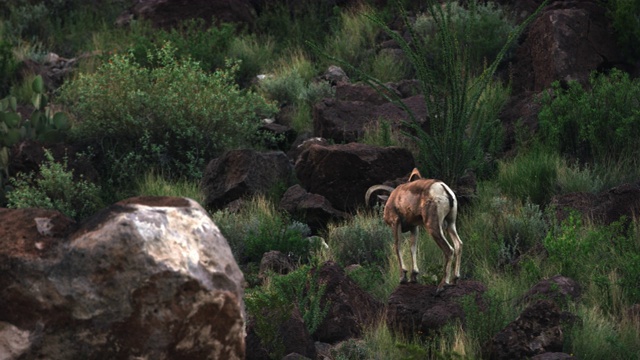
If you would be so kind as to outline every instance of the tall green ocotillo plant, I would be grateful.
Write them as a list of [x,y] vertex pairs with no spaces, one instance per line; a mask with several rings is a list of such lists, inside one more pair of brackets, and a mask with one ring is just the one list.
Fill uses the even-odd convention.
[[[434,0],[427,0],[429,13],[435,24],[435,41],[439,42],[439,54],[429,54],[424,40],[415,30],[401,2],[394,0],[409,35],[409,41],[391,29],[377,15],[369,16],[370,20],[377,24],[394,40],[398,43],[414,68],[425,100],[428,116],[428,128],[424,129],[411,111],[396,94],[388,90],[384,84],[347,63],[328,54],[323,54],[356,73],[381,94],[405,110],[411,117],[407,124],[411,130],[405,133],[420,151],[417,157],[419,165],[429,177],[436,177],[454,185],[469,170],[477,169],[482,162],[491,139],[499,125],[495,116],[489,116],[481,106],[486,97],[490,95],[490,90],[496,70],[508,50],[526,27],[546,4],[548,0],[544,1],[539,8],[513,31],[493,62],[485,67],[480,75],[474,76],[470,62],[463,44],[468,42],[459,40],[451,30],[451,2],[444,6]],[[477,1],[470,1],[469,8],[472,14],[477,11]],[[464,37],[469,32],[463,32]]]

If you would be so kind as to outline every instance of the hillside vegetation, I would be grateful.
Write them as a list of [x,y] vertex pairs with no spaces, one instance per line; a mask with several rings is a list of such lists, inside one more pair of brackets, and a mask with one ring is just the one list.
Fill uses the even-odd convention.
[[[540,97],[539,125],[536,134],[517,129],[515,147],[506,153],[499,115],[510,94],[509,83],[493,75],[517,44],[517,35],[527,23],[517,24],[512,13],[493,3],[454,2],[442,7],[426,2],[396,1],[376,8],[369,0],[350,8],[328,7],[325,2],[305,2],[293,12],[277,4],[260,12],[252,30],[227,24],[207,28],[205,21],[190,20],[173,29],[156,29],[147,20],[133,20],[128,27],[116,27],[115,19],[129,4],[118,0],[91,1],[71,0],[40,1],[8,0],[0,11],[0,176],[0,207],[52,207],[80,221],[107,204],[135,195],[187,196],[203,203],[199,182],[207,162],[228,150],[245,147],[264,150],[274,137],[257,131],[263,121],[287,107],[286,125],[300,133],[312,130],[312,104],[334,93],[329,83],[316,81],[330,65],[340,65],[353,82],[365,82],[384,93],[383,83],[418,78],[430,112],[435,115],[428,131],[411,122],[406,131],[395,130],[381,118],[360,141],[380,146],[403,145],[411,150],[422,173],[445,180],[453,187],[471,171],[479,180],[471,201],[462,208],[457,227],[464,244],[462,277],[481,281],[488,287],[489,311],[469,310],[467,326],[450,325],[436,336],[404,338],[390,332],[384,320],[364,330],[363,337],[335,350],[335,359],[418,359],[481,358],[483,344],[523,311],[518,299],[540,280],[560,274],[575,279],[584,290],[581,299],[562,305],[581,319],[565,335],[564,351],[582,359],[640,359],[640,320],[629,316],[630,306],[640,303],[640,219],[626,216],[607,226],[574,214],[559,222],[550,203],[553,196],[575,192],[598,193],[619,185],[640,182],[640,81],[619,70],[592,74],[589,84],[557,83]],[[312,335],[323,316],[322,285],[303,291],[316,266],[329,259],[343,266],[359,263],[360,267],[349,275],[366,291],[384,304],[398,284],[398,266],[392,249],[391,232],[382,220],[381,211],[362,210],[347,222],[331,224],[321,235],[329,246],[328,250],[309,245],[310,227],[277,210],[277,202],[284,189],[275,189],[269,194],[249,199],[238,212],[212,210],[210,214],[227,239],[249,283],[245,303],[272,358],[282,358],[281,339],[272,336],[281,318],[262,318],[257,309],[268,307],[286,311],[292,302],[299,304],[307,329]],[[67,158],[55,158],[49,153],[36,174],[9,173],[10,147],[25,139],[68,144],[97,170],[98,176],[90,179],[71,172]],[[638,1],[608,1],[609,15],[628,57],[637,57],[640,30]],[[43,63],[48,53],[79,59],[75,70],[61,86],[49,91],[25,63]],[[299,268],[286,276],[270,275],[269,282],[258,278],[258,265],[264,252],[275,249],[294,256]],[[441,252],[424,231],[420,232],[418,255],[424,284],[441,274]],[[406,57],[400,62],[387,52],[377,51],[381,39],[396,40]],[[391,24],[404,19],[409,38],[399,36]],[[258,74],[269,74],[263,81],[255,80]]]

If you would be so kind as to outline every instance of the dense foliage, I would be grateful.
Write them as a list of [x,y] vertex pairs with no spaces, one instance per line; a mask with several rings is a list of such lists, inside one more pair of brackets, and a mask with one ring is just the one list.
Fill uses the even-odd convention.
[[250,91],[240,89],[234,81],[234,74],[238,66],[231,62],[224,68],[211,73],[203,71],[198,63],[187,58],[181,59],[175,56],[175,49],[171,43],[165,43],[162,47],[149,54],[148,60],[157,65],[151,68],[140,66],[131,54],[115,54],[94,73],[82,74],[62,88],[59,100],[67,104],[78,121],[73,133],[78,142],[93,146],[104,159],[104,173],[122,177],[112,179],[116,185],[132,180],[126,177],[146,169],[155,168],[167,175],[196,179],[200,177],[206,163],[226,149],[249,145],[254,139],[262,118],[270,116],[276,110],[260,96]]
[[54,159],[51,153],[48,149],[45,153],[47,160],[40,165],[38,173],[25,174],[20,173],[10,181],[13,188],[7,195],[9,208],[39,208],[56,210],[76,220],[80,220],[92,215],[104,206],[100,196],[100,187],[85,179],[80,175],[75,179],[72,170],[68,170],[68,162],[66,158],[59,162]]
[[562,88],[559,82],[554,83],[552,91],[546,93],[542,100],[543,106],[539,114],[540,126],[540,136],[543,142],[564,154],[586,161],[595,161],[600,162],[635,157],[639,154],[640,136],[640,81],[631,79],[627,73],[614,69],[608,74],[593,73],[590,79],[588,89],[575,81],[569,82],[567,90]]

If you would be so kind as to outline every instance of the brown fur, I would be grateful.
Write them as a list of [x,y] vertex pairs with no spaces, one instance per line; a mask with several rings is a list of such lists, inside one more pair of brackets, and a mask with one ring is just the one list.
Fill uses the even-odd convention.
[[[394,249],[398,258],[402,273],[401,283],[407,283],[407,270],[404,265],[399,249],[401,233],[409,231],[411,236],[412,270],[411,281],[416,282],[419,271],[416,263],[417,243],[417,227],[423,225],[443,252],[445,257],[444,276],[438,287],[438,292],[442,291],[445,286],[450,285],[452,266],[455,262],[455,274],[454,283],[460,276],[460,259],[462,248],[462,243],[456,231],[457,201],[452,190],[443,182],[433,179],[422,179],[418,170],[414,169],[407,183],[400,185],[391,192],[384,209],[384,220],[391,227],[394,238]],[[446,228],[453,246],[447,239],[443,233]]]

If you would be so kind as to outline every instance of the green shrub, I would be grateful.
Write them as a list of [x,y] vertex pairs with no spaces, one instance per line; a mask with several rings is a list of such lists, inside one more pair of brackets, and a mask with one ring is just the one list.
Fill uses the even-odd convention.
[[612,21],[612,25],[617,36],[618,44],[631,60],[635,62],[640,54],[640,2],[636,0],[612,0],[603,2],[608,8],[608,16]]
[[27,208],[32,207],[56,210],[79,221],[93,214],[103,206],[100,194],[100,187],[82,178],[74,179],[73,172],[67,168],[67,159],[65,158],[62,163],[55,161],[50,151],[45,150],[46,161],[39,168],[38,174],[28,174],[20,173],[9,180],[13,188],[7,195],[8,208]]
[[[384,302],[388,300],[389,291],[386,291],[388,287],[386,283],[387,276],[386,275],[387,270],[384,263],[378,264],[370,264],[357,267],[347,273],[348,277],[355,281],[358,287],[370,294],[379,301]],[[393,277],[394,285],[394,289],[397,281],[396,277]]]
[[542,142],[560,151],[583,161],[594,160],[598,162],[616,161],[622,158],[636,157],[638,155],[640,132],[640,80],[631,80],[628,74],[615,69],[608,75],[593,73],[590,78],[590,90],[585,89],[577,82],[569,82],[568,89],[563,90],[559,82],[553,83],[553,91],[545,94],[542,99],[542,107],[538,116],[540,127],[539,137]]
[[339,224],[333,224],[329,226],[327,233],[327,241],[334,256],[336,261],[343,266],[354,264],[367,265],[365,264],[377,265],[386,263],[387,256],[392,241],[391,233],[388,226],[384,223],[380,214],[374,215],[358,214],[349,221]]
[[371,69],[371,75],[375,78],[382,82],[396,82],[405,79],[410,78],[412,75],[411,67],[408,61],[401,55],[386,51],[379,51],[373,58],[370,65]]
[[[105,157],[103,163],[103,173],[125,175],[116,185],[127,184],[128,177],[154,168],[167,176],[194,179],[199,178],[206,162],[228,149],[252,144],[262,117],[269,116],[275,111],[274,107],[257,94],[239,89],[233,80],[237,65],[230,63],[226,67],[211,74],[202,71],[196,61],[176,59],[174,46],[168,43],[149,56],[150,60],[161,65],[152,69],[143,68],[135,62],[131,54],[115,54],[93,74],[82,74],[76,79],[64,85],[59,98],[67,104],[78,120],[74,131],[75,139],[80,143],[94,146],[97,152]],[[136,172],[122,173],[114,172],[129,157],[137,158],[128,170],[137,168]]]
[[302,266],[286,275],[281,276],[277,275],[271,277],[270,283],[266,286],[248,291],[245,300],[248,311],[256,321],[256,331],[265,346],[269,349],[272,358],[282,358],[284,349],[282,339],[278,337],[280,327],[289,317],[293,309],[292,304],[297,305],[305,325],[310,334],[314,334],[328,312],[330,303],[321,301],[324,295],[326,286],[318,282],[318,271],[307,265]]
[[87,50],[87,46],[91,43],[94,31],[103,30],[106,24],[113,24],[116,18],[124,9],[123,4],[116,1],[109,1],[89,2],[78,0],[55,0],[43,1],[21,0],[4,1],[0,14],[6,22],[6,39],[15,44],[24,41],[32,43],[43,43],[47,49],[55,49],[56,53],[68,57],[74,56],[78,53]]
[[486,264],[495,269],[502,269],[537,244],[541,243],[546,235],[548,228],[544,214],[538,205],[504,196],[493,183],[481,183],[478,189],[478,194],[470,210],[461,216],[460,233],[465,245],[463,249],[463,266],[478,276],[480,268]]
[[133,40],[132,51],[135,61],[143,67],[163,66],[161,59],[148,57],[148,54],[154,52],[158,44],[170,42],[175,50],[174,57],[179,58],[190,58],[199,63],[204,72],[212,72],[225,66],[226,56],[235,35],[236,30],[233,24],[224,23],[219,26],[210,26],[201,18],[185,20],[170,30],[162,30],[139,34]]
[[[449,2],[446,7],[448,32],[459,42],[458,46],[466,48],[466,54],[475,71],[482,70],[485,65],[494,61],[516,27],[506,14],[502,7],[492,2],[481,3],[475,0],[469,1],[467,7],[460,5],[457,1]],[[428,12],[418,15],[414,24],[415,32],[425,39],[424,44],[428,53],[432,54],[434,62],[444,61],[443,55],[445,54],[442,43],[437,39],[437,32],[441,30],[436,22],[440,20]]]
[[[599,225],[585,224],[576,214],[572,214],[568,219],[552,227],[543,242],[548,253],[550,262],[558,264],[563,275],[570,277],[583,284],[588,284],[596,289],[598,294],[610,294],[607,296],[597,295],[597,302],[604,310],[614,310],[620,305],[615,302],[621,302],[625,304],[632,304],[640,301],[640,292],[637,287],[640,276],[640,245],[636,222],[630,226],[626,220],[622,219],[609,225]],[[622,300],[618,300],[612,295],[620,289]]]
[[9,94],[10,87],[15,77],[18,67],[18,63],[13,53],[13,48],[10,43],[3,39],[1,39],[2,35],[2,29],[0,29],[0,98],[4,98],[5,96]]
[[599,359],[610,358],[630,360],[636,360],[640,351],[640,329],[637,322],[630,321],[627,314],[622,315],[621,319],[606,313],[598,305],[592,306],[578,306],[576,314],[581,321],[571,328],[567,335],[565,346],[574,356],[580,359]]

